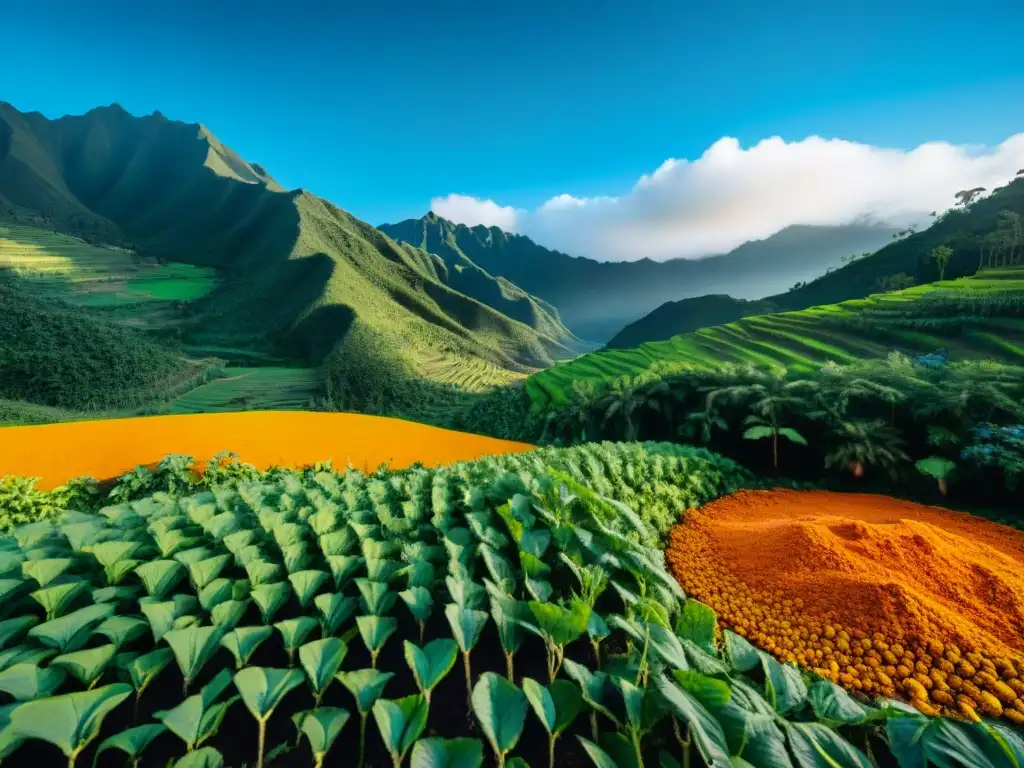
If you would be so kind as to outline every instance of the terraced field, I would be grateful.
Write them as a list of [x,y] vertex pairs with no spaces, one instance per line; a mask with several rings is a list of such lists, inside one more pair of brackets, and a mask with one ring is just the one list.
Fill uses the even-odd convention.
[[173,414],[210,413],[251,410],[309,410],[311,399],[321,396],[321,380],[318,372],[311,368],[278,367],[238,368],[230,367],[226,372],[226,377],[203,385],[173,400],[167,412]]
[[751,363],[799,370],[816,367],[829,361],[846,362],[856,359],[883,357],[894,349],[917,355],[946,350],[951,360],[990,358],[1024,365],[1024,267],[985,271],[977,277],[917,286],[906,290],[799,311],[756,316],[624,350],[612,350],[589,354],[530,376],[525,385],[534,403],[565,402],[571,394],[573,381],[581,379],[609,380],[639,373],[658,362],[709,368],[725,363]]
[[502,386],[521,379],[525,376],[502,368],[481,359],[450,356],[440,356],[420,362],[419,373],[426,378],[444,384],[451,384],[467,392],[479,392],[495,386]]
[[13,224],[2,224],[0,228],[0,269],[10,269],[20,277],[27,278],[31,285],[42,293],[64,299],[76,305],[107,310],[112,318],[136,325],[153,325],[172,321],[175,303],[194,300],[208,294],[215,286],[215,270],[181,263],[163,263],[141,258],[128,250],[91,245],[78,238],[41,229]]

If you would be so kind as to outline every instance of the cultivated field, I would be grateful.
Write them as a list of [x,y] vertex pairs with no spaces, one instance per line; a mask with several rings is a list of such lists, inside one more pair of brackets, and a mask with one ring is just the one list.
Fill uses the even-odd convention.
[[207,413],[253,410],[300,410],[309,408],[311,400],[321,395],[322,391],[320,375],[317,370],[310,368],[276,367],[239,368],[231,367],[225,371],[225,377],[196,388],[172,401],[168,412],[174,414]]
[[916,355],[946,350],[951,360],[992,358],[1011,363],[1024,363],[1024,268],[1010,268],[984,272],[978,277],[929,284],[900,291],[799,311],[755,316],[636,347],[589,354],[531,376],[525,385],[535,403],[566,402],[572,391],[572,381],[582,379],[609,380],[642,372],[657,361],[705,368],[727,363],[750,363],[794,370],[811,369],[831,360],[841,364],[858,359],[883,357],[894,349]]
[[64,299],[76,305],[110,310],[112,318],[137,324],[169,319],[170,304],[198,299],[210,292],[215,286],[214,270],[208,268],[178,263],[162,263],[142,258],[124,249],[91,245],[78,238],[37,228],[11,224],[0,225],[0,269],[10,269],[44,294]]

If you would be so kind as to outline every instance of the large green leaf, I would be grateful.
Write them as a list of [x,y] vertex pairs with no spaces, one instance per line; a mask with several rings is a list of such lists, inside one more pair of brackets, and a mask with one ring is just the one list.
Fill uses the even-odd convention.
[[472,738],[458,738],[452,739],[428,738],[418,740],[414,746],[410,760],[410,768],[480,768],[483,763],[483,749],[480,740]]
[[250,583],[255,587],[279,583],[282,573],[281,566],[261,559],[255,559],[248,562],[244,566]]
[[394,604],[397,599],[397,594],[389,591],[387,584],[363,578],[359,578],[355,582],[363,600],[364,608],[367,613],[379,616],[386,614]]
[[347,644],[342,640],[336,637],[327,637],[304,645],[298,649],[299,659],[308,679],[318,707],[322,696],[339,670],[348,650]]
[[336,589],[341,590],[345,588],[359,570],[364,565],[365,560],[362,556],[356,555],[328,555],[326,558],[334,580]]
[[64,669],[80,682],[88,687],[92,687],[100,678],[113,660],[117,647],[111,643],[98,647],[72,652],[55,657],[49,662],[49,666]]
[[729,630],[723,630],[725,656],[732,668],[739,672],[747,672],[760,665],[760,661],[756,648],[743,637]]
[[526,695],[507,679],[491,672],[484,672],[473,689],[472,698],[472,708],[483,731],[499,760],[515,747],[523,731],[528,703]]
[[218,605],[232,598],[234,591],[234,584],[232,580],[227,578],[217,578],[208,583],[198,591],[198,598],[203,610],[209,613]]
[[121,561],[132,558],[137,550],[142,546],[140,542],[134,541],[115,541],[111,540],[91,545],[87,549],[105,570]]
[[672,713],[681,720],[689,725],[691,736],[706,764],[712,768],[729,768],[730,764],[728,744],[722,727],[712,714],[693,696],[667,680],[663,675],[655,675],[654,680],[655,689],[661,696]]
[[131,728],[115,734],[101,742],[94,756],[94,765],[98,762],[100,755],[107,750],[116,749],[125,753],[135,766],[138,762],[146,748],[159,736],[167,730],[163,724],[148,724]]
[[81,608],[65,616],[42,623],[30,629],[27,635],[43,644],[64,653],[77,650],[87,643],[94,627],[114,613],[115,607],[110,604],[100,604]]
[[340,593],[327,593],[318,595],[312,600],[321,618],[322,631],[325,636],[336,634],[344,624],[354,613],[358,605],[357,599],[353,597],[347,597]]
[[187,754],[178,760],[173,764],[172,768],[224,768],[224,762],[221,753],[213,747],[204,747]]
[[56,655],[58,651],[52,648],[41,648],[36,644],[26,643],[0,652],[0,671],[6,670],[15,665],[22,663],[39,664]]
[[19,641],[24,637],[28,630],[38,623],[38,618],[33,615],[26,615],[0,621],[0,649],[5,649],[9,646]]
[[[872,764],[865,755],[836,732],[822,724],[812,722],[788,723],[786,728],[791,752],[795,759],[796,764],[802,768],[872,768]],[[970,765],[980,768],[982,764],[972,763]]]
[[210,557],[191,563],[187,564],[190,580],[197,591],[201,590],[213,581],[231,561],[231,555],[224,554]]
[[578,741],[580,742],[588,756],[597,768],[624,768],[602,749],[597,745],[582,736],[577,736]]
[[118,649],[126,643],[130,642],[143,634],[148,626],[147,622],[136,617],[115,615],[106,619],[94,630],[94,634],[102,635],[108,638]]
[[292,592],[288,584],[283,582],[256,585],[251,591],[251,596],[259,608],[265,624],[270,624],[273,618],[288,601]]
[[350,713],[345,709],[334,707],[319,707],[311,711],[303,713],[300,720],[300,732],[307,738],[317,766],[321,766],[327,753],[350,718]]
[[765,682],[767,698],[778,714],[783,715],[801,706],[806,700],[808,691],[799,671],[795,666],[781,664],[769,654],[758,651],[766,678]]
[[381,696],[388,682],[394,677],[394,673],[389,672],[385,673],[375,669],[363,669],[350,672],[340,672],[335,676],[351,694],[355,700],[357,709],[362,715],[370,712],[374,704]]
[[72,566],[74,561],[69,558],[46,558],[37,560],[30,560],[22,563],[22,572],[24,577],[34,579],[41,587],[45,587],[66,572]]
[[544,603],[533,601],[528,603],[530,609],[540,630],[556,644],[562,646],[569,644],[580,637],[586,632],[591,612],[590,606],[580,600],[573,600],[568,609],[553,603]]
[[244,617],[248,608],[249,600],[226,600],[213,608],[210,614],[212,623],[223,631],[226,632],[233,630],[241,621]]
[[[983,730],[979,730],[971,724],[962,723],[946,718],[927,718],[911,713],[901,714],[895,713],[887,719],[886,728],[890,748],[900,767],[915,768],[930,766],[937,768],[958,768],[965,765],[974,768],[1001,768],[1011,763],[1005,753],[997,755],[985,749],[984,741],[991,741],[991,736]],[[790,745],[795,743],[790,729]]]
[[394,617],[369,616],[359,616],[356,620],[359,633],[371,657],[374,666],[378,655],[386,642],[398,628],[398,622]]
[[148,621],[155,643],[160,642],[167,633],[175,628],[175,621],[186,613],[186,607],[184,601],[176,599],[183,596],[178,595],[175,599],[161,602],[154,601],[150,602],[139,602],[139,608]]
[[451,628],[453,636],[462,652],[467,654],[477,643],[488,618],[488,613],[481,611],[464,609],[454,603],[445,605],[445,615]]
[[571,725],[581,710],[583,705],[580,689],[574,683],[564,680],[556,680],[546,687],[531,678],[523,678],[523,691],[536,715],[548,733],[554,735],[560,734]]
[[236,661],[236,669],[240,669],[247,664],[252,655],[261,644],[273,634],[273,628],[266,626],[257,627],[238,627],[224,635],[220,641],[221,646],[231,652]]
[[434,603],[433,598],[429,590],[422,586],[412,586],[408,589],[399,593],[399,595],[408,608],[414,619],[418,622],[426,622],[432,614]]
[[307,638],[318,626],[318,621],[305,615],[297,618],[278,622],[273,626],[282,636],[283,645],[289,656],[289,661],[293,660],[294,654]]
[[190,751],[214,735],[222,720],[227,709],[238,697],[234,697],[222,702],[217,702],[218,697],[231,685],[231,674],[226,670],[222,670],[213,679],[196,694],[186,698],[173,709],[154,713],[154,718],[160,721],[171,731],[184,741]]
[[138,694],[142,693],[161,671],[167,667],[174,658],[173,650],[167,648],[159,648],[144,655],[131,657],[120,665]]
[[50,696],[59,688],[66,678],[66,674],[62,669],[51,667],[41,668],[33,663],[20,663],[12,666],[0,673],[0,690],[10,694],[16,701],[25,701]]
[[676,633],[682,638],[692,642],[709,654],[716,655],[717,651],[715,644],[715,633],[717,625],[717,616],[713,609],[703,603],[689,598],[685,603],[676,626]]
[[393,759],[394,765],[399,766],[407,753],[425,729],[430,705],[422,695],[413,695],[396,700],[379,699],[374,703],[372,711],[383,742]]
[[318,570],[304,570],[289,574],[288,578],[298,598],[300,604],[303,608],[307,607],[318,591],[328,578],[328,573]]
[[855,699],[840,686],[827,680],[822,680],[811,686],[808,697],[815,714],[820,722],[833,726],[859,724],[871,717],[875,710],[861,703]]
[[456,661],[459,650],[455,641],[446,638],[442,638],[430,642],[421,648],[407,640],[404,644],[405,659],[413,673],[417,686],[428,703],[431,692],[442,679],[450,672]]
[[484,587],[467,578],[456,578],[448,575],[445,580],[446,585],[453,602],[464,610],[478,610],[484,607],[487,595]]
[[206,626],[168,631],[163,638],[174,652],[175,658],[184,678],[186,691],[191,682],[198,676],[202,669],[213,657],[220,646],[220,641],[224,634],[221,628],[213,626]]
[[620,724],[618,719],[611,709],[613,698],[616,690],[609,675],[604,672],[593,672],[583,665],[568,659],[563,662],[563,667],[570,677],[579,684],[584,701],[595,710],[602,713],[618,725]]
[[182,564],[174,560],[153,560],[136,568],[135,572],[143,583],[148,595],[159,599],[167,596],[177,584],[185,575],[186,571]]
[[19,738],[43,740],[59,748],[69,759],[69,763],[98,735],[104,718],[132,693],[131,687],[124,684],[112,684],[94,690],[74,693],[27,702],[13,710],[8,728]]
[[30,597],[37,601],[45,610],[47,620],[49,621],[65,614],[72,604],[88,592],[88,583],[83,580],[75,580],[62,583],[36,590],[30,593]]
[[765,438],[773,436],[776,433],[773,427],[761,425],[756,425],[745,430],[743,434],[744,439],[752,440]]
[[302,672],[296,669],[284,669],[253,667],[246,667],[234,675],[234,682],[246,706],[257,721],[265,722],[287,693],[302,684],[304,678]]

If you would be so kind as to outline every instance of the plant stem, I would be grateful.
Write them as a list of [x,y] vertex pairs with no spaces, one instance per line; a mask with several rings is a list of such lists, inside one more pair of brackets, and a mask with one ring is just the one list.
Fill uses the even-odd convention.
[[596,743],[598,742],[598,736],[597,715],[596,710],[592,709],[590,713],[590,719],[592,736],[592,740]]
[[364,764],[365,746],[365,737],[367,713],[363,712],[360,712],[360,717],[361,721],[360,724],[359,747],[359,759],[358,764],[359,768],[363,768]]
[[133,706],[133,725],[138,723],[139,706],[141,694],[141,690],[136,690],[135,695]]
[[514,683],[514,658],[512,653],[506,651],[505,653],[507,672],[507,678],[509,681]]
[[425,621],[418,621],[419,629],[419,644],[422,648],[425,632]]
[[471,678],[470,655],[470,651],[464,651],[463,656],[465,677],[467,700],[467,706],[471,714],[472,711],[472,697]]
[[639,733],[636,729],[630,728],[630,735],[633,743],[636,760],[637,768],[644,768],[644,765],[640,741]]
[[591,639],[591,644],[593,648],[594,652],[596,669],[599,671],[601,670],[601,660],[599,648],[600,648],[600,640]]
[[183,698],[187,698],[188,694],[188,689],[190,681],[186,676],[183,681],[182,694]]
[[549,734],[549,768],[554,768],[555,764],[555,743],[557,738],[557,734]]
[[258,755],[256,768],[263,768],[263,759],[265,736],[265,727],[266,721],[262,718],[258,720]]
[[379,651],[371,651],[371,668],[376,669],[377,658]]

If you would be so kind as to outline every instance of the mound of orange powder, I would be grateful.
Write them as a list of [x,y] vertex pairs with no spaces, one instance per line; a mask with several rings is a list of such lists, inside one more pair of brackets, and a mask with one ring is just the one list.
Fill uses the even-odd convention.
[[982,714],[1024,724],[1024,533],[966,514],[873,495],[778,490],[740,492],[693,511],[670,532],[666,562],[689,595],[714,607],[723,624],[782,660],[795,662],[859,693],[906,699],[927,714],[953,714],[973,719]]

